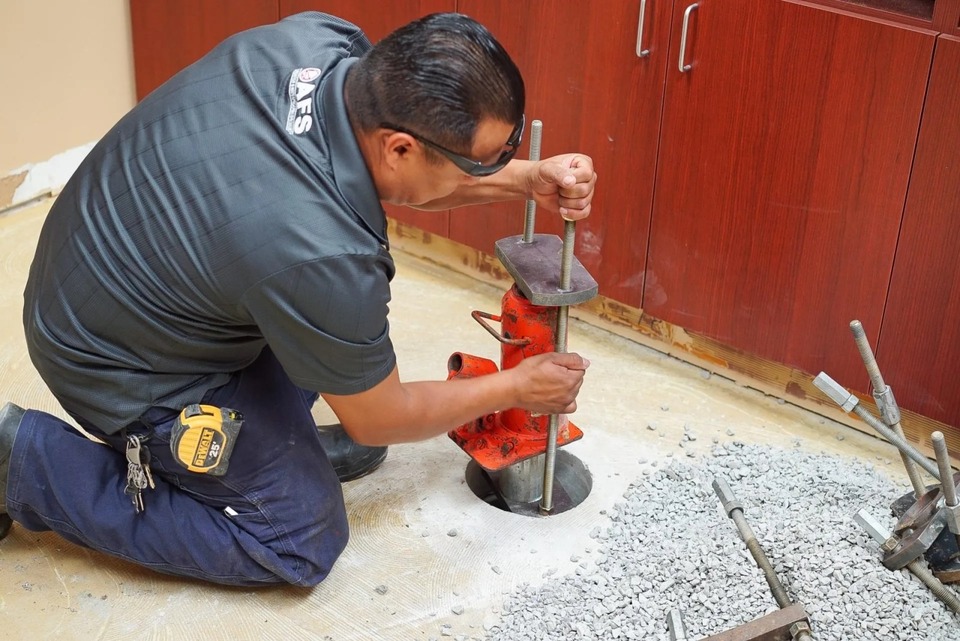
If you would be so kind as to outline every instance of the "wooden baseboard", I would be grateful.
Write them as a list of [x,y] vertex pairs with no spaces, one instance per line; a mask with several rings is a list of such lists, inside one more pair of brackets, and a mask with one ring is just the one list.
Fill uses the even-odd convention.
[[[689,332],[680,327],[644,314],[642,310],[625,305],[601,295],[570,310],[571,316],[734,381],[741,385],[781,399],[873,436],[878,436],[876,432],[857,417],[844,413],[814,387],[811,374],[737,350],[712,339]],[[496,258],[460,243],[430,233],[389,218],[388,227],[392,248],[493,285],[509,283],[512,279]],[[901,410],[904,435],[915,447],[932,458],[931,434],[936,431],[943,432],[954,463],[960,465],[960,428],[942,423],[908,410]],[[855,392],[866,407],[879,416],[871,395],[860,392]]]

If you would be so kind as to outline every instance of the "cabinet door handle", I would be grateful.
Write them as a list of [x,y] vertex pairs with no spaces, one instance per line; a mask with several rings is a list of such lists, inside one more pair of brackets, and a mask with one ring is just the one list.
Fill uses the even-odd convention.
[[685,58],[687,43],[687,39],[690,15],[694,9],[698,8],[698,3],[693,3],[687,7],[684,13],[682,25],[682,29],[680,45],[679,62],[679,70],[681,73],[689,71],[691,68],[691,64],[685,64]]
[[645,19],[645,13],[647,0],[641,0],[640,3],[638,27],[636,45],[636,56],[642,58],[650,54],[650,48],[644,49],[643,46],[643,35]]

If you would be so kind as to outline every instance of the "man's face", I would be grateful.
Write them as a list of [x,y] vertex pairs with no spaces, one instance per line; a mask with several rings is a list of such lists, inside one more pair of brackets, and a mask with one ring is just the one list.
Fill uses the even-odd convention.
[[[450,195],[461,185],[478,180],[457,167],[451,160],[434,151],[434,156],[439,157],[440,162],[429,162],[426,152],[427,145],[412,137],[413,142],[409,155],[402,167],[402,203],[394,203],[416,206]],[[494,164],[501,156],[505,148],[505,143],[515,131],[515,124],[502,122],[494,119],[485,119],[478,125],[472,148],[465,156],[470,159],[486,165]]]

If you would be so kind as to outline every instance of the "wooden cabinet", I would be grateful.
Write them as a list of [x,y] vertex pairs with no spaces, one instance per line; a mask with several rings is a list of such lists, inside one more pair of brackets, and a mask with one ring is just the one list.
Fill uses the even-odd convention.
[[[682,55],[690,70],[680,73],[680,39],[673,38],[666,86],[643,312],[755,355],[811,373],[824,370],[845,384],[864,389],[868,380],[847,328],[849,320],[860,318],[874,344],[879,333],[919,124],[935,36],[929,32],[790,1],[702,0],[690,15],[686,50]],[[673,13],[677,33],[689,3],[679,2]]]
[[197,60],[228,36],[253,27],[274,22],[278,19],[278,0],[130,0],[130,7],[137,99],[141,99],[180,70]]
[[394,30],[420,17],[437,12],[448,12],[456,10],[456,0],[390,0],[385,2],[350,0],[279,0],[279,10],[282,17],[306,11],[319,11],[337,16],[361,27],[371,42],[375,43]]
[[931,418],[955,426],[960,426],[960,125],[960,38],[941,35],[937,43],[898,249],[877,352],[879,363],[900,404]]
[[902,24],[927,28],[942,32],[950,33],[958,27],[955,19],[960,13],[960,0],[807,0],[813,4],[846,10]]
[[938,29],[946,34],[951,35],[960,36],[960,0],[940,0],[943,4],[938,4],[937,15],[937,19],[934,24]]

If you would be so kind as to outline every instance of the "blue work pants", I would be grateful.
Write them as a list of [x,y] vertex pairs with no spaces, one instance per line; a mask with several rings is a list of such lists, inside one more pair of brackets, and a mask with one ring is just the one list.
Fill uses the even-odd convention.
[[142,422],[128,427],[128,433],[146,436],[156,488],[143,490],[144,511],[138,514],[125,492],[127,464],[121,435],[105,436],[76,416],[82,427],[109,443],[107,447],[84,437],[64,421],[41,411],[26,411],[15,440],[8,479],[7,508],[12,519],[32,531],[52,530],[73,542],[164,573],[192,577],[223,584],[251,586],[280,583],[311,587],[324,579],[347,543],[348,528],[340,483],[321,446],[310,410],[318,395],[294,386],[268,348],[252,365],[234,375],[231,381],[197,401],[241,411],[244,421],[224,476],[190,472],[173,460],[169,445],[171,427],[179,411],[154,407]]

